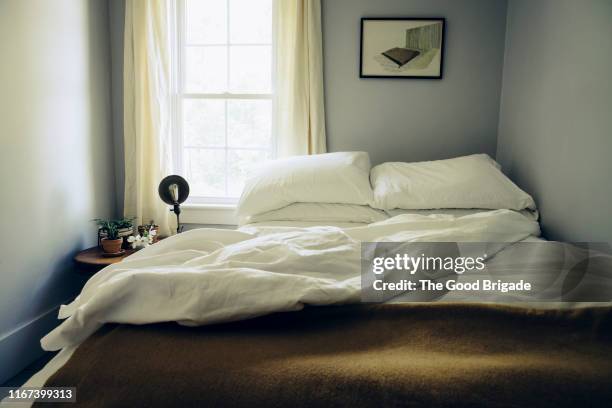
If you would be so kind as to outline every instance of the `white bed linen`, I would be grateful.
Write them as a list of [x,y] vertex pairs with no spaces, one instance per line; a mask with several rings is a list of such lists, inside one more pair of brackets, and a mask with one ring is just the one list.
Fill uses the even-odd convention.
[[531,196],[522,190],[503,174],[497,163],[486,154],[477,154],[450,159],[412,163],[398,162],[389,162],[378,165],[371,169],[370,178],[374,193],[374,207],[384,209],[402,208],[407,209],[469,208],[492,209],[508,209],[521,210],[526,208],[535,209],[535,204]]
[[[441,209],[419,210],[393,209],[391,210],[372,210],[381,212],[376,215],[377,221],[364,222],[363,217],[347,218],[351,222],[334,220],[319,220],[315,221],[300,219],[290,220],[280,219],[276,219],[272,216],[259,220],[245,224],[238,229],[241,231],[251,233],[266,233],[280,231],[282,227],[301,228],[317,226],[332,226],[344,229],[366,226],[374,222],[382,221],[400,215],[408,214],[415,215],[449,215],[457,217],[493,211],[496,210],[474,209]],[[524,210],[519,213],[531,220],[538,220],[539,216],[538,211]],[[355,206],[336,204],[329,204],[329,205],[341,207],[355,207]],[[320,204],[316,202],[315,206]],[[274,213],[274,210],[268,214]]]
[[[451,215],[457,217],[490,211],[494,211],[495,210],[477,209],[431,209],[427,210],[395,209],[385,210],[385,212],[389,217],[393,217],[399,215],[408,214],[429,215],[436,214],[440,214]],[[518,212],[531,220],[539,220],[539,214],[537,210],[523,210]]]
[[45,350],[57,350],[80,343],[107,322],[142,324],[174,320],[185,325],[196,325],[244,319],[274,312],[300,310],[304,304],[320,305],[358,302],[360,297],[360,241],[470,241],[515,242],[540,233],[538,224],[512,211],[500,210],[459,217],[440,215],[433,216],[401,215],[378,223],[344,230],[333,227],[311,227],[261,235],[239,231],[204,229],[191,231],[169,238],[101,271],[90,279],[74,302],[60,309],[60,318],[67,319],[40,342]]
[[369,180],[370,164],[369,155],[365,152],[337,152],[333,153],[303,156],[295,156],[288,158],[270,161],[258,168],[246,182],[237,207],[237,214],[241,223],[248,222],[249,217],[255,215],[282,208],[294,203],[331,203],[365,205],[371,204],[373,200],[373,194]]
[[316,222],[316,225],[327,225],[339,223],[363,223],[367,224],[380,221],[389,217],[384,211],[364,205],[336,204],[327,203],[294,203],[282,208],[251,216],[239,221],[248,224],[272,221],[291,221]]
[[345,222],[330,222],[300,221],[267,221],[265,222],[250,223],[242,226],[237,230],[244,232],[254,234],[261,234],[275,232],[280,232],[292,228],[306,228],[324,226],[337,227],[335,228],[348,229],[370,225],[365,223]]
[[[42,386],[52,374],[64,365],[78,344],[106,322],[117,322],[141,324],[172,320],[189,325],[242,319],[277,311],[299,310],[306,304],[348,303],[358,301],[360,288],[359,245],[360,241],[458,241],[499,242],[538,241],[539,229],[537,222],[514,211],[498,210],[480,212],[460,217],[447,214],[403,214],[375,224],[354,226],[343,229],[336,227],[306,227],[297,223],[274,223],[270,225],[248,225],[237,231],[205,229],[190,231],[163,241],[131,256],[121,263],[106,268],[92,277],[75,301],[61,309],[60,315],[67,320],[42,340],[45,349],[63,349],[44,368],[27,382],[25,386]],[[552,308],[591,306],[603,303],[561,304],[557,302],[522,304],[527,307]]]

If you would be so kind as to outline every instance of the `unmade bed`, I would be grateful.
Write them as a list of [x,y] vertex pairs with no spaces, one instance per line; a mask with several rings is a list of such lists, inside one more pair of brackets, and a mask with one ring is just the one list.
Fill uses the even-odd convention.
[[[458,406],[574,406],[588,395],[590,406],[606,406],[611,399],[610,380],[612,373],[612,309],[604,304],[561,309],[556,307],[457,303],[358,305],[357,260],[350,246],[352,241],[390,237],[399,240],[427,236],[451,239],[500,239],[523,241],[538,234],[537,222],[513,211],[486,211],[461,217],[445,214],[405,214],[374,224],[346,229],[329,226],[297,228],[279,224],[248,226],[242,231],[206,230],[191,231],[152,246],[92,279],[74,304],[66,306],[61,314],[69,320],[42,340],[46,348],[64,350],[26,385],[77,386],[78,406],[317,406]],[[163,271],[162,264],[176,264],[179,258],[190,267],[223,274],[204,283],[216,294],[210,299],[184,292],[183,284],[193,287],[196,281],[178,282]],[[259,287],[250,282],[255,267],[280,272],[286,264],[302,276],[316,277],[323,281],[307,282],[279,279]],[[132,310],[120,300],[126,294],[143,307]],[[215,286],[229,279],[242,286],[232,288]],[[164,277],[158,283],[143,277],[149,273]],[[216,311],[192,319],[196,310]],[[177,309],[174,298],[191,307]],[[237,269],[250,271],[241,277]],[[338,267],[352,272],[339,274]]]
[[[558,268],[557,258],[571,259],[585,248],[568,251],[563,244],[542,245],[534,200],[503,175],[498,164],[484,154],[426,163],[386,163],[371,169],[367,154],[360,152],[301,157],[274,163],[248,181],[237,208],[242,228],[235,230],[199,229],[172,236],[94,274],[74,301],[60,308],[61,324],[41,340],[42,348],[60,353],[25,386],[75,386],[78,406],[436,406],[609,406],[612,399],[612,257],[606,254],[588,259],[594,273],[588,275],[580,268]],[[470,299],[459,292],[447,292],[432,302],[363,304],[361,244],[366,243],[495,243],[486,261],[491,277],[507,277],[518,272],[562,295],[561,301],[533,302],[529,295],[475,292]],[[529,242],[530,264],[525,264],[516,249]],[[469,283],[470,273],[456,277]]]

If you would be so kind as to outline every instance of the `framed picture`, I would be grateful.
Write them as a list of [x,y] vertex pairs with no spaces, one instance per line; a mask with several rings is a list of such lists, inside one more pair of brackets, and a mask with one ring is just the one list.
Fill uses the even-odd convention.
[[445,23],[445,18],[361,18],[360,74],[360,78],[417,78],[438,79],[442,78]]

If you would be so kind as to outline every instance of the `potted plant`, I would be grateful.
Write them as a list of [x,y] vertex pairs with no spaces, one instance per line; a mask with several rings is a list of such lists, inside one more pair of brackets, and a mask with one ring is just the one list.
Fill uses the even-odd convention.
[[101,237],[101,244],[104,252],[106,253],[113,254],[120,253],[123,242],[123,238],[119,236],[119,229],[117,220],[113,220],[95,219],[95,220],[99,228],[99,232],[104,233],[104,236],[100,235]]
[[116,226],[117,232],[117,237],[123,239],[122,248],[128,248],[127,238],[133,234],[134,230],[133,221],[136,218],[123,218],[121,219],[111,220],[107,220],[95,219],[94,221],[98,222],[99,227],[98,236],[99,243],[100,245],[103,238],[107,238],[106,224],[102,225],[100,222],[112,223]]
[[127,237],[133,234],[134,230],[133,226],[133,222],[135,218],[123,218],[121,219],[115,220],[115,222],[117,226],[118,232],[118,236],[121,237]]
[[117,225],[118,233],[118,237],[123,238],[123,248],[129,248],[129,245],[127,241],[128,237],[132,236],[134,232],[134,227],[133,222],[135,218],[134,217],[130,218],[124,218],[116,220],[115,222]]

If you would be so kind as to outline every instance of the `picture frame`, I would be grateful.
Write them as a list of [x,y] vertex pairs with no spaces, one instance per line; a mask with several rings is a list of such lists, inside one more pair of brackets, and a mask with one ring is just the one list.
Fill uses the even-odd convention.
[[446,21],[444,17],[362,17],[360,31],[360,49],[359,78],[432,79],[441,79],[443,75],[444,50]]

